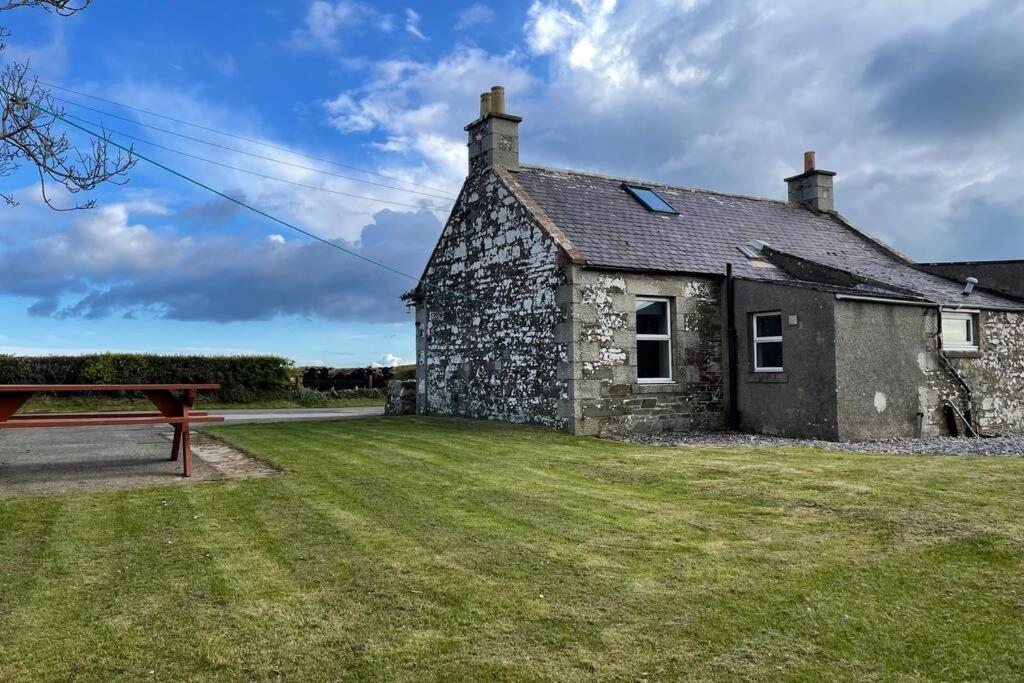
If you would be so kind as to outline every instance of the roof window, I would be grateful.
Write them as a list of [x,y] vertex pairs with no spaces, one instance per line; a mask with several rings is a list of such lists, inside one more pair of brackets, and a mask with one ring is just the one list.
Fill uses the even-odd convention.
[[653,212],[671,214],[679,214],[674,208],[651,188],[642,186],[623,184],[623,188],[648,209]]

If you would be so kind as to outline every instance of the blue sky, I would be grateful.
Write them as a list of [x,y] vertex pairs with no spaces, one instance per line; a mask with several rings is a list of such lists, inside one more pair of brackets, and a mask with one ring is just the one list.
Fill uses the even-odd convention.
[[[325,238],[411,273],[419,273],[465,171],[464,125],[477,113],[479,91],[505,84],[509,109],[522,116],[522,155],[525,161],[780,198],[805,149],[816,149],[820,166],[837,171],[837,208],[864,228],[920,260],[1024,257],[1023,201],[1024,13],[1020,2],[859,2],[851,5],[764,2],[553,0],[517,3],[363,3],[340,0],[138,2],[130,0],[98,0],[87,11],[65,20],[29,8],[0,13],[0,22],[12,32],[4,58],[30,61],[41,80],[274,145],[257,145],[55,90],[68,113],[159,145],[331,192],[295,187],[138,143],[140,151]],[[24,170],[0,179],[0,191],[15,194],[20,206],[0,209],[0,353],[69,353],[105,350],[219,353],[273,352],[306,364],[351,366],[413,358],[413,324],[397,296],[413,284],[257,217],[141,162],[125,186],[101,188],[91,212],[54,213],[40,204],[34,177]],[[232,152],[177,137],[174,132],[232,147]],[[126,121],[77,107],[78,103],[133,120]],[[172,133],[139,127],[133,121],[158,126]],[[56,202],[75,201],[52,190]]]

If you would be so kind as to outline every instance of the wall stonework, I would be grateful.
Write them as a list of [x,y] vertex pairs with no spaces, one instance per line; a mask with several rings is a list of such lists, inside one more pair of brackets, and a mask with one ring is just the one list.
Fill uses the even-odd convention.
[[971,387],[974,395],[974,415],[981,429],[993,431],[1000,430],[1024,431],[1024,314],[1004,311],[988,311],[981,314],[980,356],[975,358],[955,358],[951,361]]
[[[724,424],[722,359],[723,349],[720,282],[712,279],[610,272],[575,267],[572,271],[572,326],[574,343],[572,347],[573,409],[576,433],[609,435],[668,430],[720,429]],[[671,302],[673,383],[640,385],[637,381],[635,325],[635,300],[637,296],[667,297]]]
[[566,286],[566,271],[559,247],[511,192],[508,184],[493,171],[481,171],[468,177],[423,276],[428,283],[475,299],[462,298],[428,286],[421,286],[417,308],[417,411],[422,414],[458,415],[514,422],[532,422],[565,429],[570,427],[568,378],[559,374],[560,366],[568,361],[568,340],[559,338],[560,323],[569,316],[558,291]]

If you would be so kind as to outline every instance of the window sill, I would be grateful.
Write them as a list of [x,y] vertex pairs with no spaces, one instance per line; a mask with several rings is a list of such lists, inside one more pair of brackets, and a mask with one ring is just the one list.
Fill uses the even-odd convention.
[[672,393],[679,392],[684,390],[684,385],[677,382],[641,383],[640,382],[631,384],[631,394],[638,394],[663,393]]
[[981,358],[983,354],[980,349],[949,349],[944,351],[945,355],[950,359],[965,358]]
[[788,383],[788,373],[784,372],[748,372],[746,380],[747,383]]

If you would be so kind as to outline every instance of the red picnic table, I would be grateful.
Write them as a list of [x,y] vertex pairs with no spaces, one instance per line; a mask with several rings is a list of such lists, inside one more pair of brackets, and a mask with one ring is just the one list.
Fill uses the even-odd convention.
[[[224,417],[210,416],[204,412],[191,411],[198,391],[220,389],[220,384],[204,384],[184,383],[178,384],[69,385],[0,385],[0,429],[167,424],[174,426],[174,435],[170,460],[177,461],[181,452],[183,463],[183,475],[188,478],[192,475],[190,425],[196,423],[209,423],[224,422]],[[119,392],[138,391],[148,397],[159,412],[54,413],[50,414],[15,414],[35,394],[41,392]]]

